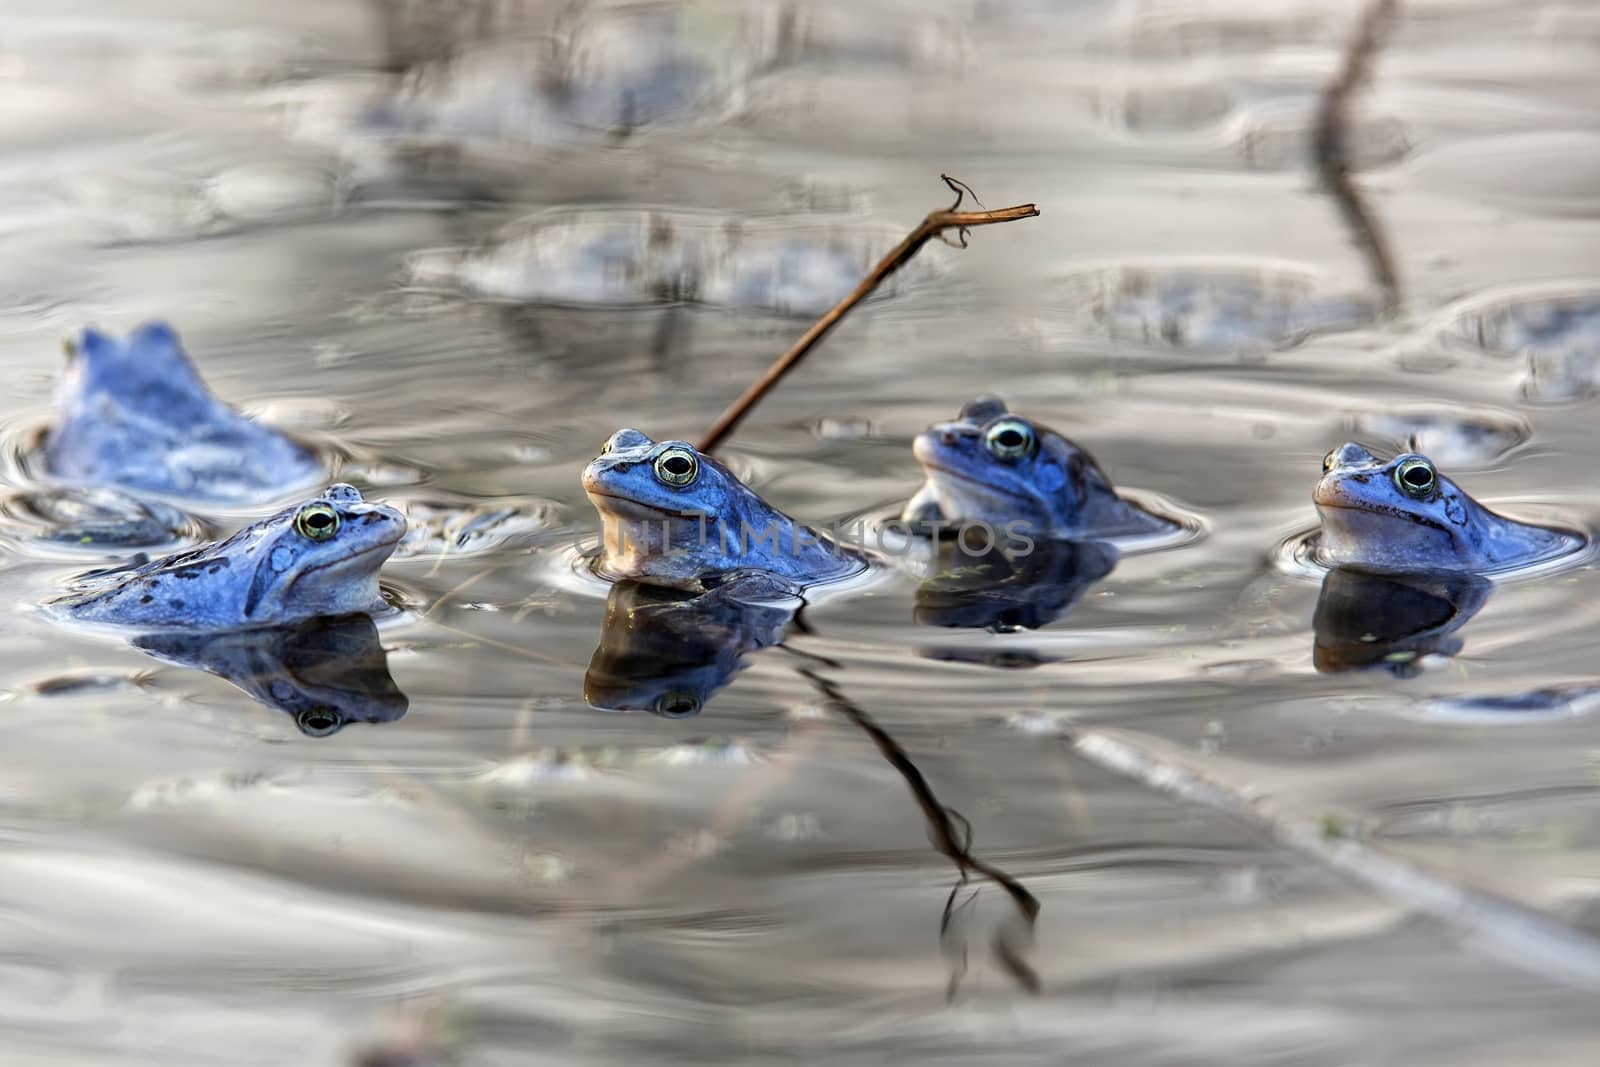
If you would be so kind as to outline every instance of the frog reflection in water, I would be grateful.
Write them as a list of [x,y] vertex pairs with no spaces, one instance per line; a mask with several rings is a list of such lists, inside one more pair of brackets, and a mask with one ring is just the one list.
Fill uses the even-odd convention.
[[600,570],[606,576],[692,590],[700,590],[741,572],[758,572],[802,587],[847,577],[865,570],[865,559],[770,506],[717,461],[682,441],[655,442],[638,430],[622,429],[613,434],[583,473],[583,486],[602,519]]
[[383,504],[365,502],[356,488],[340,483],[329,487],[318,497],[247,527],[226,540],[103,576],[104,584],[54,601],[50,606],[72,620],[156,630],[225,630],[274,625],[312,617],[376,611],[383,606],[378,584],[378,571],[406,530],[402,514]]
[[257,423],[212,396],[169,325],[151,321],[138,327],[125,341],[85,328],[67,347],[69,364],[58,391],[60,419],[48,432],[44,446],[45,469],[55,478],[74,484],[108,485],[215,502],[242,502],[269,496],[316,479],[322,467],[309,451],[277,431]]
[[1009,556],[997,548],[981,555],[942,545],[938,560],[944,569],[921,584],[916,593],[915,621],[929,626],[988,629],[997,632],[1039,628],[1065,615],[1095,582],[1109,574],[1118,560],[1118,551],[1111,542],[1050,539],[1038,542],[1028,553]]
[[314,618],[284,626],[220,632],[169,632],[140,635],[132,640],[134,646],[158,659],[221,676],[261,703],[290,714],[301,732],[312,737],[327,737],[351,722],[387,723],[404,716],[409,702],[391,676],[375,622],[366,614]]
[[1322,674],[1383,668],[1402,678],[1419,674],[1422,656],[1453,656],[1461,650],[1464,641],[1456,632],[1481,610],[1493,586],[1488,579],[1470,573],[1444,572],[1404,574],[1375,574],[1348,567],[1335,567],[1324,577],[1313,617],[1314,640],[1313,665]]
[[1313,497],[1322,522],[1317,547],[1327,562],[1381,572],[1451,571],[1481,573],[1502,570],[1545,560],[1576,548],[1581,540],[1573,534],[1509,519],[1484,508],[1440,473],[1425,456],[1407,453],[1385,463],[1358,445],[1347,443],[1328,453]]
[[686,718],[699,713],[711,696],[741,668],[746,653],[782,643],[786,627],[802,603],[796,594],[761,574],[746,574],[700,594],[624,580],[611,587],[601,638],[585,675],[585,699],[595,707],[610,710],[644,710],[666,718]]
[[955,421],[938,423],[916,437],[912,448],[927,477],[926,483],[906,505],[901,518],[908,523],[985,524],[997,533],[1017,533],[1029,539],[1132,536],[1169,529],[1169,523],[1119,496],[1095,460],[1065,437],[1009,411],[1003,401],[986,395],[966,404]]

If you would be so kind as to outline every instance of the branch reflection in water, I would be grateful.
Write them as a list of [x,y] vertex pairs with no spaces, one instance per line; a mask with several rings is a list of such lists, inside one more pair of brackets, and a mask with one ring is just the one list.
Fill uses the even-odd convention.
[[376,625],[368,614],[313,618],[290,626],[207,633],[176,632],[144,634],[131,640],[134,647],[162,661],[211,673],[227,680],[259,702],[292,715],[300,731],[310,737],[328,737],[352,722],[385,723],[400,719],[408,709],[408,700],[391,676]]
[[711,695],[728,683],[748,652],[775,646],[797,657],[796,672],[818,692],[824,706],[865,732],[884,758],[903,778],[927,821],[932,846],[955,865],[959,879],[947,898],[940,920],[940,936],[953,965],[946,993],[954,998],[967,966],[967,953],[958,928],[977,891],[962,900],[960,896],[975,874],[997,883],[1015,905],[1016,919],[998,926],[992,948],[998,964],[1028,991],[1037,992],[1041,982],[1026,958],[1040,903],[1014,876],[972,854],[972,825],[958,812],[943,803],[908,753],[891,734],[824,672],[841,670],[837,662],[781,644],[787,629],[805,603],[794,589],[765,575],[738,576],[699,595],[625,580],[612,587],[600,641],[585,677],[585,699],[602,710],[642,710],[671,719],[698,715]]

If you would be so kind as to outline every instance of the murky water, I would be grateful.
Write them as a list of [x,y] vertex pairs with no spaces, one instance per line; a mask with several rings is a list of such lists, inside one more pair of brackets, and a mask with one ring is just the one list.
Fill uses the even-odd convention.
[[[1335,68],[1356,4],[1223,0],[466,4],[143,0],[138,4],[12,2],[0,18],[4,130],[0,344],[8,369],[0,589],[12,610],[0,672],[0,1043],[6,1064],[339,1064],[374,1044],[468,1064],[663,1062],[1292,1064],[1587,1064],[1600,1041],[1600,736],[1593,553],[1490,583],[1373,586],[1328,577],[1302,549],[1321,455],[1347,438],[1390,452],[1414,439],[1473,495],[1518,516],[1593,531],[1600,349],[1600,20],[1591,4],[1409,0],[1357,113],[1351,155],[1399,260],[1405,309],[1385,320],[1358,254],[1303,167],[1317,90]],[[967,251],[935,247],[816,351],[728,444],[723,459],[773,502],[810,522],[886,518],[919,484],[911,436],[988,391],[1089,447],[1120,487],[1194,517],[1198,535],[1112,556],[1070,552],[1027,572],[922,580],[905,566],[798,605],[691,605],[581,572],[598,526],[577,474],[618,426],[691,439],[869,262],[946,195],[941,169],[968,181],[990,206],[1036,200],[1041,218],[976,232]],[[60,496],[35,461],[67,332],[91,321],[119,331],[151,316],[173,319],[216,392],[316,447],[334,476],[407,510],[414,530],[383,575],[395,612],[243,638],[147,642],[63,629],[36,609],[81,572],[227,532],[270,510]],[[951,862],[968,848],[1024,894]],[[138,544],[96,540],[133,510]]]

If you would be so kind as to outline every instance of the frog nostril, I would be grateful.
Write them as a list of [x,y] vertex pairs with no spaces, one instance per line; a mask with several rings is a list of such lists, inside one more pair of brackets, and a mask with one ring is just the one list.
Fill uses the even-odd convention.
[[940,443],[948,447],[954,446],[958,440],[958,436],[954,432],[948,431],[944,431],[940,433]]

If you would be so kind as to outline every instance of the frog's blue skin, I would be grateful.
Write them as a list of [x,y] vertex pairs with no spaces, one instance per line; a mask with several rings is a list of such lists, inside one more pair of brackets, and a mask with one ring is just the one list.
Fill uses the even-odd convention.
[[[928,479],[904,509],[902,519],[919,527],[935,520],[953,523],[983,523],[999,532],[1011,528],[1033,539],[1122,536],[1159,531],[1169,524],[1118,496],[1104,472],[1086,452],[1048,428],[1009,413],[1003,401],[984,395],[967,404],[955,421],[935,424],[914,439],[913,450]],[[1003,459],[992,452],[985,435],[1003,418],[1029,427],[1036,445],[1024,456]]]
[[[226,540],[157,560],[134,569],[104,576],[105,585],[52,602],[53,609],[76,621],[134,627],[144,630],[228,630],[281,624],[313,617],[377,611],[384,607],[378,585],[378,570],[406,531],[402,513],[382,504],[364,502],[355,487],[338,483],[315,498],[247,527]],[[298,530],[297,516],[308,508],[337,512],[338,529],[326,540],[313,540]]]
[[[1483,507],[1431,466],[1427,458],[1411,452],[1383,462],[1358,445],[1349,442],[1328,453],[1313,498],[1322,522],[1317,545],[1326,562],[1386,573],[1432,571],[1492,572],[1537,562],[1574,549],[1578,539],[1569,533],[1508,519]],[[1402,488],[1397,475],[1404,466],[1420,464],[1433,476],[1426,491]]]
[[585,676],[585,700],[603,710],[643,710],[666,718],[686,718],[698,714],[713,694],[729,682],[749,652],[779,644],[801,601],[792,589],[751,573],[698,595],[626,580],[616,583],[610,593],[603,630]]
[[[698,590],[742,572],[756,572],[803,586],[840,579],[864,570],[864,559],[767,504],[717,461],[681,441],[654,442],[638,430],[622,429],[614,433],[583,473],[583,485],[602,520],[600,572],[615,579],[630,578],[650,584]],[[689,462],[695,470],[693,480],[681,487],[666,483],[656,471],[656,461],[669,452]]]
[[1432,572],[1409,574],[1376,574],[1349,567],[1334,567],[1324,578],[1313,617],[1314,642],[1313,665],[1322,674],[1382,668],[1402,678],[1420,673],[1422,656],[1455,656],[1464,645],[1457,631],[1482,609],[1493,587],[1489,579],[1467,572]]
[[134,646],[158,659],[207,671],[231,682],[257,701],[290,714],[303,734],[314,737],[329,736],[351,722],[386,723],[402,717],[409,702],[393,681],[375,623],[368,614],[355,614],[333,617],[319,617],[284,626],[220,632],[169,632],[140,635],[132,640]]
[[59,480],[73,484],[114,486],[210,502],[241,503],[270,497],[315,480],[322,467],[310,451],[276,431],[255,422],[211,395],[169,324],[145,322],[122,341],[89,327],[68,344],[68,366],[58,392],[60,418],[48,433],[44,448],[45,470]]

